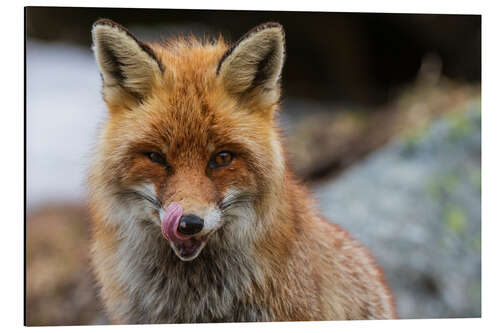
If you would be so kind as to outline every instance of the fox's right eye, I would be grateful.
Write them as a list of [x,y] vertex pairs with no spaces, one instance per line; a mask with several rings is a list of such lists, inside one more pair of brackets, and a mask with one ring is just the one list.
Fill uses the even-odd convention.
[[165,158],[162,154],[154,152],[151,152],[147,153],[148,158],[152,161],[152,162],[164,165],[166,165],[166,161]]

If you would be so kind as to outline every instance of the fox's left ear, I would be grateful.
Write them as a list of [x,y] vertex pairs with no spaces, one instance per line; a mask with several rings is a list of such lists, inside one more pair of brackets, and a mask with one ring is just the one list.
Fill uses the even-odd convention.
[[261,103],[266,104],[272,104],[278,102],[280,95],[280,78],[285,56],[285,36],[283,28],[279,23],[266,23],[256,27],[247,33],[226,52],[218,64],[217,75],[221,77],[226,88],[231,93],[243,97],[258,98]]

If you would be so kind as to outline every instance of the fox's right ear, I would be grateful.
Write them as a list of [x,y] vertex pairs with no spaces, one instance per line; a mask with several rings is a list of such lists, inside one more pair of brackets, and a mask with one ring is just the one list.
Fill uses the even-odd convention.
[[164,70],[163,66],[149,46],[139,40],[126,29],[120,25],[108,19],[100,19],[94,23],[92,29],[93,47],[96,59],[101,72],[103,83],[103,96],[106,102],[116,105],[131,100],[138,102],[148,95],[155,81],[161,79],[161,75]]

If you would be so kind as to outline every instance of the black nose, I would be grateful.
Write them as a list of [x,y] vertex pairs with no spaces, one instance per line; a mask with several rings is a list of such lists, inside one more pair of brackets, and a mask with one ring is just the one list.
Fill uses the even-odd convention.
[[178,229],[177,229],[179,233],[187,235],[191,235],[195,234],[199,232],[203,229],[204,222],[203,219],[199,218],[198,216],[192,215],[185,215],[181,217],[179,224]]

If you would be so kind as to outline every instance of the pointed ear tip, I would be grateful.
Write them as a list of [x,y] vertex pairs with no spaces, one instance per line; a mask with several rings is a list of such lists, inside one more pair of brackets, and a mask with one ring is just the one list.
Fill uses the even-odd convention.
[[255,29],[257,31],[269,30],[273,30],[278,32],[283,35],[285,34],[284,28],[280,23],[276,22],[267,22],[257,26]]
[[105,18],[101,18],[96,21],[92,24],[92,28],[91,30],[93,35],[99,34],[99,33],[107,31],[122,31],[127,32],[127,29],[121,25],[109,19]]
[[258,25],[247,33],[242,39],[254,36],[267,36],[274,40],[279,40],[283,45],[285,42],[285,31],[283,27],[280,23],[274,22],[269,22]]
[[111,26],[103,22],[102,23],[100,19],[99,21],[96,21],[92,26],[92,27],[91,31],[94,38],[98,35],[106,31],[109,31],[110,27]]
[[110,19],[105,18],[101,18],[97,20],[92,24],[92,28],[103,25],[112,26],[119,26],[119,24]]

